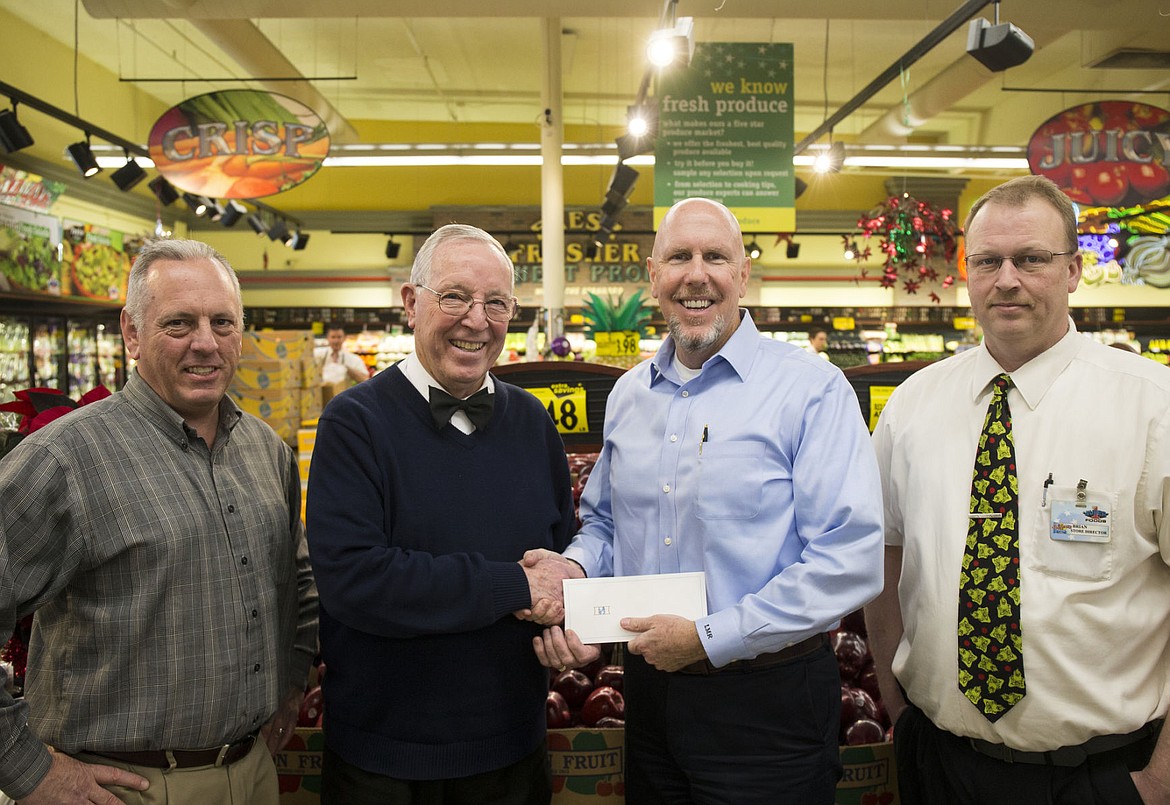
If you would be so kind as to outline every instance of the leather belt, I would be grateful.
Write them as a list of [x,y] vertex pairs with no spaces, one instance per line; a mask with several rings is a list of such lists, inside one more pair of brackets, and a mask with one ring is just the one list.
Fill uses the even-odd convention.
[[1069,767],[1076,767],[1085,762],[1089,756],[1122,748],[1159,733],[1162,726],[1162,720],[1155,720],[1128,734],[1096,736],[1079,745],[1061,747],[1055,750],[1039,752],[1015,750],[1003,744],[997,744],[974,738],[968,739],[973,749],[981,754],[1004,762]]
[[820,633],[778,651],[759,655],[753,658],[733,661],[721,667],[716,667],[706,658],[679,669],[676,673],[694,675],[710,675],[724,673],[746,673],[771,668],[782,664],[790,660],[810,654],[824,646],[830,645],[827,633]]
[[206,766],[227,766],[244,758],[252,749],[258,736],[255,732],[232,743],[206,749],[192,750],[151,750],[111,752],[85,751],[89,754],[133,765],[170,770]]

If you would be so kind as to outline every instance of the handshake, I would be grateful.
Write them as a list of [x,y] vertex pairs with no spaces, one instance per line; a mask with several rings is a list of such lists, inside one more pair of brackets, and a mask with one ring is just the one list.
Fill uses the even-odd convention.
[[513,613],[518,618],[546,626],[560,623],[564,617],[564,607],[562,581],[568,578],[584,578],[584,572],[578,564],[555,552],[544,549],[528,550],[520,562],[529,583],[531,603],[530,607]]

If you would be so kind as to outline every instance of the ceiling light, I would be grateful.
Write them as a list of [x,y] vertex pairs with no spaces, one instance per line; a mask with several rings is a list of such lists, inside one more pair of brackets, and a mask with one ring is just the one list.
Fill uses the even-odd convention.
[[167,206],[173,203],[179,198],[179,193],[164,177],[158,176],[149,182],[148,186],[152,192],[163,206]]
[[12,153],[32,145],[34,141],[27,129],[18,121],[16,113],[16,105],[14,102],[12,110],[0,110],[0,153]]
[[246,212],[246,208],[236,200],[227,200],[224,205],[219,221],[221,225],[226,228],[234,226],[240,218],[244,216]]
[[222,220],[226,208],[224,205],[211,199],[208,199],[209,202],[207,212],[207,217],[214,222],[218,222]]
[[208,211],[210,204],[209,200],[203,197],[185,191],[181,196],[190,210],[197,216],[202,216]]
[[[385,253],[386,258],[392,260],[396,260],[399,256],[401,244],[396,243],[393,239],[393,235],[392,234],[386,246]],[[505,249],[507,251],[506,246]]]
[[268,229],[267,234],[270,240],[284,242],[291,236],[286,222],[282,219],[276,219]]
[[790,259],[796,259],[799,257],[800,249],[800,244],[799,244],[789,239],[786,249],[786,257]]
[[976,18],[970,22],[968,30],[967,53],[973,57],[993,72],[1000,72],[1028,61],[1034,50],[1033,40],[1021,30],[1011,23],[998,24],[998,1],[995,16],[997,24],[993,25],[983,18]]
[[286,244],[295,251],[299,251],[305,249],[310,238],[310,233],[305,233],[298,229],[286,240]]
[[845,260],[853,260],[857,258],[859,253],[856,240],[850,239],[846,245],[843,252],[843,256]]
[[677,20],[672,28],[656,30],[652,33],[647,46],[647,58],[654,66],[663,67],[674,64],[685,67],[689,64],[693,54],[695,45],[693,31],[694,24],[693,17],[682,17]]
[[603,212],[607,215],[614,215],[625,206],[639,175],[638,171],[620,162],[616,166],[608,187],[602,207]]
[[247,220],[248,224],[255,233],[261,237],[267,235],[267,226],[259,213],[253,213],[247,216]]
[[762,249],[754,237],[753,240],[746,246],[746,254],[750,259],[755,260],[759,258],[762,254]]
[[111,174],[111,179],[118,188],[124,192],[128,191],[142,181],[146,176],[146,171],[127,153],[127,161],[120,167]]
[[67,152],[78,168],[84,178],[89,178],[101,171],[90,148],[89,141],[89,135],[87,134],[87,139],[67,146]]
[[832,142],[829,147],[816,156],[813,163],[814,170],[819,173],[839,173],[844,163],[845,155],[844,143],[839,142]]

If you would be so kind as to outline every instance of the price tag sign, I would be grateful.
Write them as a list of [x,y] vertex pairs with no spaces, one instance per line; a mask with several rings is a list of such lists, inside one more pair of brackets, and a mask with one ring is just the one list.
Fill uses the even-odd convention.
[[843,316],[841,317],[833,317],[832,322],[832,326],[834,330],[851,331],[855,329],[855,321],[853,317]]
[[895,387],[891,386],[875,386],[870,387],[869,391],[870,395],[870,403],[869,430],[872,432],[876,426],[881,413],[885,406]]
[[955,316],[952,321],[952,325],[955,330],[974,330],[976,325],[974,317]]
[[560,383],[555,383],[548,387],[536,387],[526,389],[542,402],[560,433],[564,434],[585,433],[589,432],[586,408],[586,392],[583,386]]
[[616,357],[635,356],[639,354],[639,339],[637,331],[617,331],[615,332],[594,332],[594,339],[597,345],[597,356]]

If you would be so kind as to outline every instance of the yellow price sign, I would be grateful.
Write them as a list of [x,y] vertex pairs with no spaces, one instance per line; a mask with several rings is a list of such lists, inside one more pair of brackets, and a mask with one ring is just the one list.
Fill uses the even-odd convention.
[[895,387],[891,386],[871,386],[869,390],[870,402],[869,430],[872,432],[876,426],[880,415]]
[[639,354],[639,337],[637,331],[605,331],[594,333],[594,339],[597,346],[597,356],[614,357],[635,356]]
[[586,392],[583,386],[560,383],[555,383],[548,387],[536,387],[526,389],[537,397],[545,407],[560,433],[565,434],[589,432],[586,408]]
[[834,330],[851,331],[855,329],[855,321],[853,317],[844,316],[840,317],[832,317],[832,326]]

